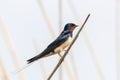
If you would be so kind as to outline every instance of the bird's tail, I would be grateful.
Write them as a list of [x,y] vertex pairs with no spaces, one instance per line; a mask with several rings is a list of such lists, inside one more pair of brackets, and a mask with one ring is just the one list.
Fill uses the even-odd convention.
[[36,56],[32,58],[27,60],[28,63],[26,64],[29,64],[39,59],[41,57],[38,56]]
[[26,64],[29,64],[35,61],[36,60],[38,59],[35,57],[32,58],[26,61],[29,62]]
[[32,64],[26,64],[21,67],[12,72],[12,74],[16,74],[22,71],[31,65]]
[[42,54],[40,54],[36,56],[27,60],[28,63],[26,64],[29,64],[37,60],[42,58],[43,57],[45,56]]
[[27,60],[28,63],[23,66],[22,67],[18,69],[11,73],[15,74],[20,72],[25,69],[31,65],[30,63],[31,63],[35,61],[44,57],[44,54],[40,54],[32,58]]
[[47,56],[50,51],[47,49],[44,50],[44,51],[36,56],[34,56],[34,57],[27,60],[28,63],[26,64],[29,64],[37,60],[42,58],[47,57]]

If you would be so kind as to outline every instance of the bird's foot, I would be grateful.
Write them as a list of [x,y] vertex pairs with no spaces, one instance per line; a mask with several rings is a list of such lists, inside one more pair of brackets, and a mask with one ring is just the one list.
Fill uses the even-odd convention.
[[59,52],[58,54],[62,59],[62,56]]
[[63,50],[66,52],[68,50]]

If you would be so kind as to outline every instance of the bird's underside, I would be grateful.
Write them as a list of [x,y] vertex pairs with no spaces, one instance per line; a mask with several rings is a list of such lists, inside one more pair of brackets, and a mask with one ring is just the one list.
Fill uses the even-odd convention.
[[[69,37],[62,40],[63,43],[62,43],[58,45],[57,43],[55,44],[55,41],[51,44],[40,54],[39,54],[36,56],[26,61],[29,63],[30,63],[37,60],[41,58],[47,57],[55,54],[58,53],[61,58],[63,56],[59,54],[70,44],[70,43],[72,39],[73,38]],[[53,46],[56,45],[57,44],[58,46]],[[63,41],[64,41],[65,42],[63,42]]]
[[44,57],[50,56],[56,54],[57,53],[60,55],[58,56],[62,56],[60,54],[68,45],[69,47],[70,42],[71,44],[72,38],[72,34],[73,30],[79,25],[75,25],[74,23],[69,23],[67,24],[66,24],[63,31],[62,32],[55,41],[54,41],[49,45],[48,46],[41,54],[39,54],[36,56],[28,60],[27,59],[28,64],[33,62]]

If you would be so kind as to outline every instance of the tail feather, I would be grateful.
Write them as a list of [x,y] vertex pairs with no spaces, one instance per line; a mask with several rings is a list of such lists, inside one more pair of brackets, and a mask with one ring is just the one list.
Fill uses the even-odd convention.
[[28,64],[33,62],[44,57],[48,57],[46,56],[50,54],[49,53],[52,51],[48,48],[43,51],[43,52],[32,58],[27,60]]
[[33,62],[39,58],[34,57],[32,58],[28,60],[27,59],[28,64]]
[[26,64],[29,64],[43,57],[41,54],[39,55],[38,55],[34,57],[27,60],[28,63]]

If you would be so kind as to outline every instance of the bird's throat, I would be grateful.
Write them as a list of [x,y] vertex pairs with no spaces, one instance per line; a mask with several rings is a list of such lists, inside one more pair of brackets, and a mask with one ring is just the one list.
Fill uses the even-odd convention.
[[71,27],[70,29],[72,32],[75,28],[76,27]]

